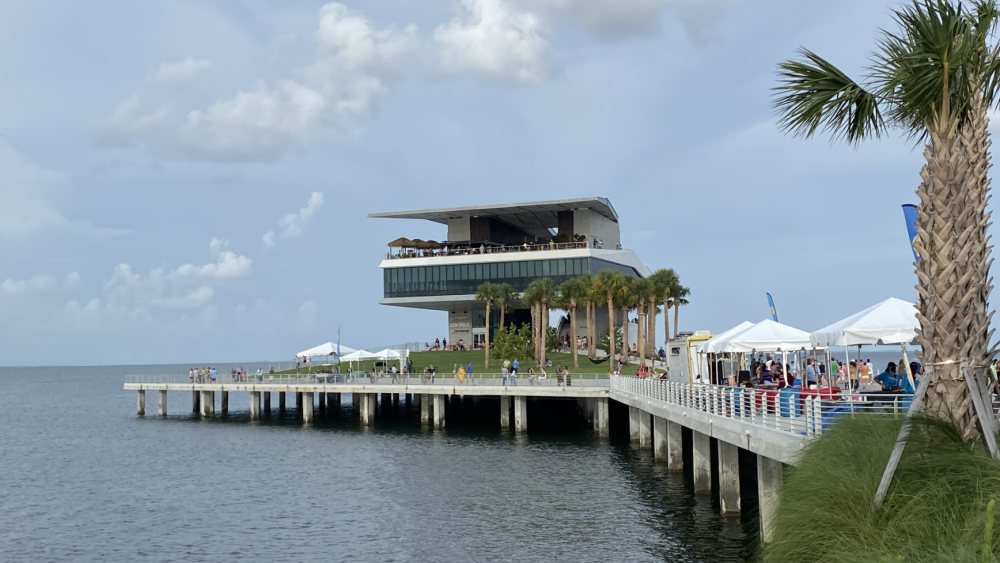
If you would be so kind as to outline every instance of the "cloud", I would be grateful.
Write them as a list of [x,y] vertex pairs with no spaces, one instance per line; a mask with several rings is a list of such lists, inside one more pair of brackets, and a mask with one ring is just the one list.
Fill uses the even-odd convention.
[[30,161],[26,156],[10,146],[6,140],[0,138],[0,206],[0,239],[19,237],[54,228],[66,226],[70,223],[52,204],[49,198],[54,188],[64,180],[62,175],[42,167]]
[[417,28],[410,26],[401,32],[392,27],[377,31],[364,16],[338,3],[330,3],[320,8],[318,29],[315,37],[317,48],[312,62],[293,71],[292,76],[239,92],[227,98],[221,98],[206,108],[193,110],[177,117],[167,105],[155,110],[145,108],[136,96],[119,104],[112,116],[95,124],[91,131],[97,143],[117,147],[144,146],[157,156],[174,159],[229,161],[274,160],[288,151],[299,148],[330,130],[349,131],[362,119],[370,115],[379,100],[388,91],[381,76],[413,43]]
[[302,303],[296,314],[295,321],[295,325],[305,328],[314,328],[318,326],[318,303],[313,300],[309,300]]
[[212,255],[216,255],[230,244],[228,240],[223,240],[213,237],[209,245],[210,251]]
[[279,226],[285,228],[281,236],[287,238],[297,236],[301,234],[312,217],[324,203],[324,195],[320,192],[312,192],[306,206],[302,208],[296,213],[288,214],[279,221]]
[[16,281],[9,278],[0,284],[0,291],[10,294],[22,294],[45,290],[56,286],[56,280],[55,276],[49,275],[40,275],[28,279]]
[[531,12],[522,10],[503,0],[462,0],[463,13],[435,29],[434,40],[440,50],[440,68],[446,73],[460,73],[471,72],[524,82],[534,82],[542,80],[547,74],[545,58],[549,43],[544,37],[544,30],[537,15]]
[[268,249],[273,247],[275,243],[274,238],[275,235],[273,231],[269,231],[263,235],[262,238],[265,249]]
[[64,283],[67,286],[72,286],[76,284],[80,281],[81,277],[77,272],[72,272],[66,276]]
[[202,72],[214,70],[214,66],[209,60],[196,60],[189,56],[182,60],[174,63],[164,62],[160,64],[156,72],[150,76],[149,80],[154,83],[166,86],[183,86],[194,82]]

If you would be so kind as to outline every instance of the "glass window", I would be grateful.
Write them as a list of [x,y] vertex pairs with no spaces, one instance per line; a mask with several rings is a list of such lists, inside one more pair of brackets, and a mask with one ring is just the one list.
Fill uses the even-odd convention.
[[531,262],[527,262],[527,276],[529,277],[533,277],[536,275],[535,272],[535,266],[536,262],[534,261],[529,261]]
[[573,260],[574,264],[574,275],[580,275],[584,273],[585,259],[579,258]]
[[504,273],[505,271],[504,277],[506,278],[510,278],[514,277],[513,272],[513,265],[511,262],[507,262],[505,263],[504,264]]
[[[561,259],[557,261],[557,275],[564,276],[566,275],[566,259]],[[538,338],[541,340],[541,337]]]
[[483,272],[483,265],[481,264],[476,264],[475,267],[475,273],[474,275],[475,279],[480,280],[484,279]]
[[541,276],[543,277],[547,277],[551,275],[550,270],[550,262],[552,262],[547,260],[545,261],[541,261],[542,271]]
[[455,279],[454,271],[455,267],[451,265],[445,267],[446,269],[446,280],[450,281]]

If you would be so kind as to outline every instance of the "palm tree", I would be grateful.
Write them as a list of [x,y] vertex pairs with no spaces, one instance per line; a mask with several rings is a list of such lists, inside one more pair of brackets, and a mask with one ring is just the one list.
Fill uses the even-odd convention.
[[[585,302],[589,293],[589,288],[585,280],[581,277],[576,277],[566,281],[557,288],[559,300],[558,301],[560,307],[568,311],[570,322],[570,342],[574,365],[574,368],[579,368],[579,361],[576,347],[577,337],[577,307]],[[589,329],[589,317],[588,319],[588,331]]]
[[522,301],[532,304],[536,307],[537,322],[535,322],[536,348],[538,365],[544,360],[547,344],[548,311],[549,305],[556,295],[555,289],[551,278],[546,277],[532,281],[525,290]]
[[631,290],[636,299],[637,319],[637,348],[640,364],[643,363],[647,354],[646,335],[648,331],[648,322],[646,317],[646,313],[648,298],[651,293],[652,287],[652,283],[647,279],[637,279],[632,282]]
[[679,278],[672,268],[657,270],[651,277],[654,281],[654,286],[656,297],[662,302],[664,318],[664,344],[665,350],[669,348],[670,331],[669,330],[669,312],[672,300],[672,293],[679,284]]
[[587,353],[589,358],[593,359],[595,356],[594,352],[596,339],[594,325],[594,317],[593,313],[596,299],[593,290],[594,277],[590,274],[586,273],[576,277],[587,293],[583,296],[582,302],[586,308],[586,327]]
[[686,299],[690,294],[690,289],[679,284],[671,290],[673,296],[671,300],[674,310],[674,338],[677,338],[679,331],[679,306],[686,305],[690,302]]
[[637,280],[636,278],[626,277],[623,285],[616,300],[616,303],[623,313],[623,338],[622,342],[624,355],[627,363],[630,352],[629,341],[629,312],[636,306],[637,298],[633,290],[633,285]]
[[880,137],[893,128],[924,144],[925,161],[917,191],[920,202],[914,244],[917,260],[920,360],[934,369],[925,404],[928,414],[953,423],[970,442],[982,435],[960,367],[965,364],[982,370],[996,350],[988,345],[991,334],[988,297],[992,288],[986,230],[991,214],[985,211],[989,195],[989,139],[987,111],[996,104],[1000,80],[1000,47],[993,33],[999,17],[995,0],[981,0],[966,4],[953,0],[922,0],[893,11],[899,32],[881,31],[877,51],[862,82],[855,81],[821,57],[802,48],[800,59],[781,62],[775,102],[780,128],[797,136],[810,137],[819,129],[854,146],[863,140]]
[[[626,282],[626,278],[624,274],[611,270],[602,270],[595,279],[593,287],[594,291],[599,295],[603,295],[606,300],[608,310],[609,324],[609,334],[612,335],[609,339],[609,344],[608,357],[614,361],[615,355],[615,340],[614,336],[615,328],[615,301],[619,294],[627,289]],[[622,345],[627,345],[625,340]]]
[[505,316],[506,310],[509,304],[515,301],[517,295],[512,286],[506,283],[499,284],[495,284],[496,292],[494,300],[500,307],[500,318],[499,327],[502,329],[505,325]]
[[[669,288],[674,281],[678,278],[675,272],[671,269],[659,269],[646,279],[650,282],[650,290],[648,296],[649,320],[649,330],[647,338],[651,354],[655,355],[656,346],[655,339],[655,324],[658,308],[656,304],[658,300],[664,300],[664,294],[669,292]],[[665,339],[669,337],[668,327],[665,326]],[[668,322],[666,318],[667,310],[664,306],[665,324]]]
[[486,311],[485,315],[486,321],[486,326],[484,347],[485,353],[485,368],[489,369],[490,349],[490,322],[491,306],[496,299],[498,286],[489,281],[485,281],[478,286],[475,298],[480,301],[485,301],[486,305]]

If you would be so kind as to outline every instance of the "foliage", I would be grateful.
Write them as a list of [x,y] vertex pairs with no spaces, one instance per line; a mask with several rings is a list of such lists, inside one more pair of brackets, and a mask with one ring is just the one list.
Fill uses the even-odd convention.
[[[985,561],[1000,552],[1000,542],[987,526],[989,502],[1000,497],[1000,466],[980,443],[964,444],[959,430],[945,423],[927,418],[917,418],[883,506],[870,516],[872,502],[900,427],[900,419],[859,417],[841,420],[823,436],[807,446],[798,466],[786,468],[772,543],[763,550],[764,562],[849,562],[904,561],[914,563],[956,561]],[[988,548],[985,556],[981,555],[985,544]]]
[[519,328],[512,324],[497,331],[494,343],[494,356],[501,360],[508,360],[512,361],[516,359],[520,361],[527,359],[534,359],[534,353],[528,346],[531,335],[530,325],[524,324]]
[[551,352],[556,350],[560,343],[560,338],[559,340],[557,329],[551,326],[546,326],[546,352]]
[[[616,325],[614,328],[615,330],[615,351],[621,351],[622,349],[623,336],[621,326]],[[600,337],[597,344],[597,348],[601,349],[607,352],[609,349],[609,334],[607,330],[605,330]]]

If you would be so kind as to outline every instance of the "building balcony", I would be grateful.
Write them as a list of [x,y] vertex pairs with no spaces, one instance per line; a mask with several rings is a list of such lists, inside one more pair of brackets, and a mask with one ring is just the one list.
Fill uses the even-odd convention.
[[[594,241],[559,243],[524,243],[520,245],[500,245],[486,242],[480,243],[465,242],[455,243],[435,243],[441,248],[403,249],[395,253],[390,252],[384,256],[388,260],[458,256],[470,256],[492,254],[502,254],[565,250],[604,249],[603,243],[599,239]],[[616,245],[614,250],[624,250],[620,245]]]

